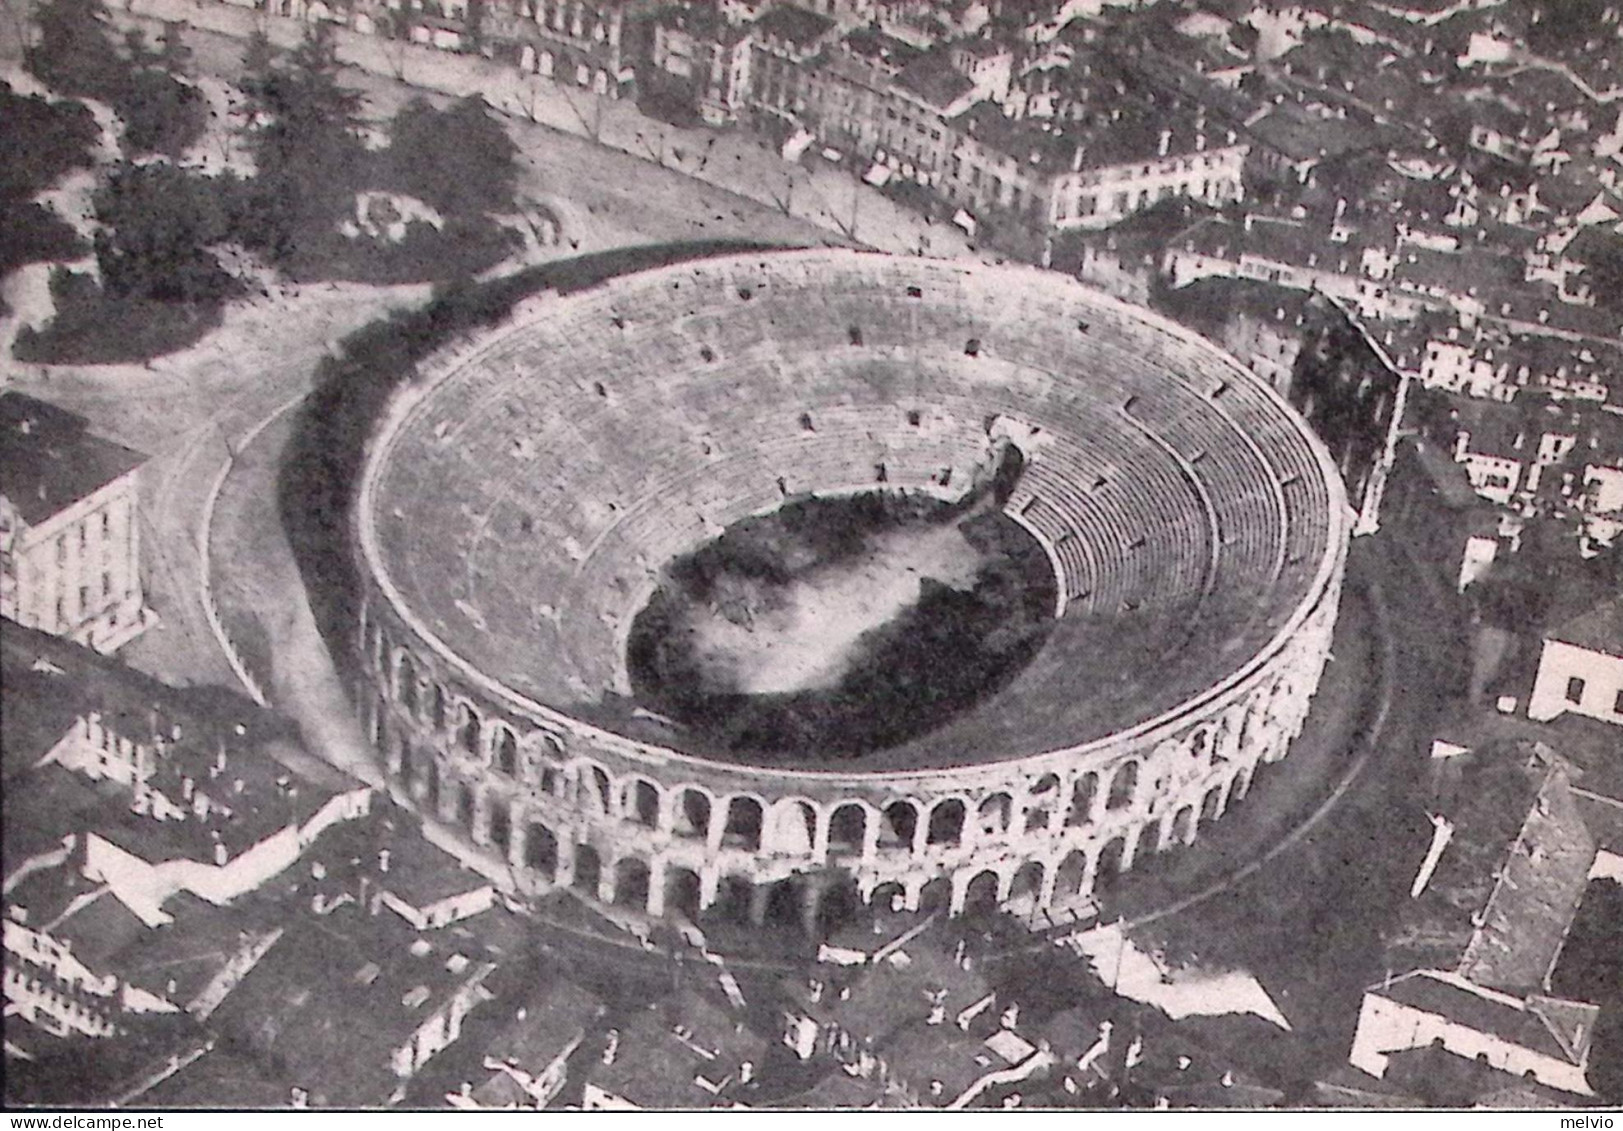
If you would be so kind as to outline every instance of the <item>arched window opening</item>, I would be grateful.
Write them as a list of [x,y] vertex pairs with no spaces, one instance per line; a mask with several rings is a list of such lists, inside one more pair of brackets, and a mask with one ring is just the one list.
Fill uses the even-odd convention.
[[912,851],[919,820],[919,811],[911,802],[897,800],[886,805],[883,811],[878,847],[882,850]]
[[658,823],[660,799],[656,787],[646,780],[636,779],[630,785],[627,791],[624,811],[626,819],[634,823],[650,828],[656,827]]
[[699,917],[701,898],[701,881],[697,873],[687,868],[673,867],[667,870],[665,884],[665,908],[667,913],[677,913],[691,920]]
[[1111,784],[1110,792],[1107,802],[1107,809],[1118,810],[1132,806],[1137,787],[1139,767],[1136,762],[1130,761],[1123,764],[1116,772]]
[[927,844],[934,846],[955,846],[961,844],[965,814],[965,806],[961,801],[953,799],[938,803],[932,810],[927,835]]
[[761,846],[762,822],[762,808],[760,802],[751,797],[735,797],[729,802],[723,836],[723,846],[757,851]]
[[504,858],[508,854],[511,840],[511,830],[510,817],[506,806],[498,801],[491,806],[488,834],[490,843]]
[[574,872],[571,886],[586,895],[593,898],[597,896],[600,884],[602,871],[601,860],[596,850],[589,845],[580,845],[576,847]]
[[1008,830],[1010,824],[1012,809],[1012,800],[1007,793],[997,793],[984,798],[977,808],[977,832],[983,837],[995,837],[1004,835]]
[[1066,827],[1078,827],[1086,825],[1091,820],[1098,787],[1098,775],[1090,772],[1081,776],[1076,782],[1073,788],[1071,804],[1065,820]]
[[711,805],[709,797],[701,791],[694,789],[684,789],[681,795],[677,810],[674,830],[677,836],[692,839],[703,839],[707,838],[711,815]]
[[558,860],[558,840],[549,828],[540,824],[532,824],[529,828],[525,844],[525,866],[550,880],[555,878]]
[[650,868],[644,861],[635,857],[625,857],[616,864],[614,902],[620,906],[636,909],[645,909],[648,905],[650,886]]
[[500,727],[497,732],[498,736],[496,744],[496,767],[498,771],[511,777],[516,777],[518,769],[518,753],[517,740],[512,731],[505,727]]
[[994,872],[984,871],[975,876],[966,888],[963,909],[965,913],[988,913],[997,910],[999,878]]
[[829,827],[829,845],[831,850],[844,854],[860,854],[864,847],[867,829],[867,814],[861,805],[847,802],[836,808],[831,815]]

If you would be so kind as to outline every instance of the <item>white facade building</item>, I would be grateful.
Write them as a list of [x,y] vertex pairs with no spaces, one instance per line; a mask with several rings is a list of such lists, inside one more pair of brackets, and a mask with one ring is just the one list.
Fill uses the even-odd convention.
[[1548,721],[1568,712],[1623,727],[1623,598],[1617,598],[1566,624],[1546,636],[1529,705],[1529,716],[1538,721]]
[[12,392],[0,395],[0,616],[110,653],[149,627],[156,619],[143,603],[138,521],[138,470],[146,458],[140,453],[90,434],[84,418],[24,395]]

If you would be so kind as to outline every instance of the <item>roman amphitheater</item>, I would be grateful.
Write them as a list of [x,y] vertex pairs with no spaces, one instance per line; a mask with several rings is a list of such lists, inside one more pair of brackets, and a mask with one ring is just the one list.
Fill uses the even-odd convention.
[[[1147,855],[1188,843],[1248,790],[1258,766],[1284,758],[1302,725],[1328,655],[1351,527],[1343,485],[1327,451],[1283,400],[1226,354],[1180,327],[1048,272],[817,249],[713,258],[631,275],[579,293],[532,298],[502,326],[437,358],[397,394],[372,438],[353,523],[364,584],[359,633],[363,719],[399,788],[483,850],[504,857],[526,891],[560,887],[657,916],[816,919],[835,886],[864,901],[912,907],[1072,910]],[[1055,576],[1054,622],[1038,653],[994,694],[904,742],[856,755],[813,759],[719,751],[631,696],[626,657],[630,627],[672,559],[791,499],[880,489],[951,497],[982,474],[995,445],[1018,447],[1024,466],[1001,511],[1041,545]]]

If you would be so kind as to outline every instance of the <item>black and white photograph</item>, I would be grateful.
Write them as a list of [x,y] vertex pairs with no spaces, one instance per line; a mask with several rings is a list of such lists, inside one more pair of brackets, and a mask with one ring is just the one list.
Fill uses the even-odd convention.
[[9,1129],[203,1131],[209,1119],[473,1118],[490,1112],[1049,1113],[1180,1118],[1515,1115],[1523,1129],[1606,1131],[1623,1111],[1623,0],[0,0],[0,818],[4,937],[3,1104]]

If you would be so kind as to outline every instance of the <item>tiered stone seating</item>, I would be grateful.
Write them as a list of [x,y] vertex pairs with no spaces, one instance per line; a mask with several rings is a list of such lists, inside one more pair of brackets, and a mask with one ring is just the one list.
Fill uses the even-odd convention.
[[1266,644],[1299,606],[1342,527],[1319,455],[1279,400],[1214,349],[1057,277],[966,268],[958,264],[817,252],[706,262],[640,276],[559,300],[466,359],[412,412],[378,473],[373,518],[392,582],[453,649],[525,693],[569,703],[600,693],[619,671],[618,636],[660,565],[740,518],[776,506],[785,495],[875,486],[883,463],[887,487],[926,490],[962,490],[991,450],[987,423],[1000,415],[1033,434],[1024,475],[1006,508],[1044,541],[1058,565],[1076,635],[1056,629],[1050,649],[1098,647],[1097,620],[1178,625],[1173,641],[1145,643],[1167,657],[1166,687],[1186,688]]

